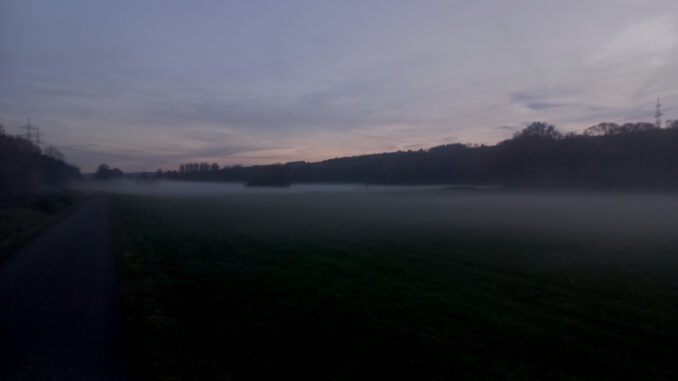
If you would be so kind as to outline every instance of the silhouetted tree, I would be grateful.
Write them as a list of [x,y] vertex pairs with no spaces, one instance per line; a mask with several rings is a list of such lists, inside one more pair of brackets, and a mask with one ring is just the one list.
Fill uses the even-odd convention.
[[604,122],[597,125],[588,128],[582,133],[587,136],[601,136],[608,135],[616,133],[621,132],[619,124],[614,123],[610,123]]
[[94,176],[96,180],[110,180],[115,178],[119,178],[123,177],[123,173],[120,169],[116,168],[111,169],[108,164],[102,162],[99,166]]
[[656,124],[644,122],[638,123],[628,123],[621,126],[623,133],[632,133],[649,131],[659,129]]
[[530,124],[522,130],[514,134],[514,138],[527,137],[540,137],[554,139],[560,139],[562,135],[554,126],[546,123],[537,121]]

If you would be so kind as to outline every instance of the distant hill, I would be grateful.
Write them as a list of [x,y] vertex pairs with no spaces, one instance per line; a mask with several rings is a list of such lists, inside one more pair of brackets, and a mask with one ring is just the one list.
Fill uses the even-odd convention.
[[[412,185],[417,184],[445,184],[490,185],[516,189],[585,189],[678,190],[678,124],[674,122],[672,127],[660,129],[651,124],[641,123],[620,125],[605,123],[589,128],[582,134],[563,135],[546,123],[535,122],[512,138],[493,146],[454,144],[438,146],[427,150],[403,151],[339,158],[316,162],[291,162],[284,165],[285,175],[292,183],[355,183]],[[182,170],[165,172],[161,176],[174,179],[220,181],[262,181],[260,174],[270,172],[282,177],[278,169],[271,171],[261,170],[269,166],[238,166],[221,168],[206,163],[182,164]]]

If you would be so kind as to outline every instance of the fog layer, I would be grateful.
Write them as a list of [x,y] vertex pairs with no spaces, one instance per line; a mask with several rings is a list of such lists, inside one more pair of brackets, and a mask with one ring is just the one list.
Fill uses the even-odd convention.
[[[254,206],[252,214],[267,210],[286,214],[275,218],[299,219],[297,211],[323,224],[331,224],[335,221],[361,226],[380,224],[405,225],[413,231],[427,230],[442,234],[479,233],[505,236],[531,234],[536,241],[543,239],[556,239],[568,244],[591,242],[607,245],[659,245],[678,254],[678,194],[672,193],[520,192],[493,189],[428,186],[368,186],[357,184],[295,184],[287,188],[246,187],[242,184],[222,183],[120,180],[109,182],[81,182],[73,184],[73,188],[83,191],[102,191],[119,194],[170,197],[180,204],[185,197],[197,198],[214,204],[215,211],[233,204]],[[366,228],[361,234],[370,234],[370,229]]]

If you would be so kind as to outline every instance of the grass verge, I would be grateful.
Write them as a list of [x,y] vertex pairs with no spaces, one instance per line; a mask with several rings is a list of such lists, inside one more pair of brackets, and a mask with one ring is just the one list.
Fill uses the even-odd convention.
[[27,243],[38,234],[56,223],[86,202],[91,197],[85,194],[74,192],[63,192],[37,196],[20,200],[3,202],[0,206],[0,261],[10,255]]

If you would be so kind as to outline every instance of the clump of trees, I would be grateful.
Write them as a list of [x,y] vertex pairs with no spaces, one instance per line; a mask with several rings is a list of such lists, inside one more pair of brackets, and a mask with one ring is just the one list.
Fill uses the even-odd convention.
[[603,122],[584,130],[583,135],[588,136],[601,136],[622,134],[629,133],[633,133],[651,131],[659,128],[655,124],[649,123],[628,123],[621,125],[614,123]]
[[123,178],[124,174],[120,169],[116,168],[110,168],[108,164],[102,162],[98,168],[94,175],[94,179],[102,181],[106,181],[118,178]]
[[79,168],[65,162],[63,154],[53,147],[49,147],[43,152],[40,147],[29,140],[19,136],[12,136],[5,133],[4,127],[0,126],[0,198],[9,198],[37,193],[42,190],[63,188],[68,181],[79,179],[81,175]]
[[536,138],[553,139],[555,140],[563,138],[563,134],[557,130],[554,126],[544,122],[533,122],[525,128],[523,130],[519,131],[514,134],[514,139],[521,138]]
[[205,162],[196,162],[194,163],[181,164],[179,170],[180,173],[200,173],[215,172],[220,169],[218,163],[212,163],[212,164]]
[[165,178],[180,180],[203,181],[239,181],[237,180],[233,180],[225,179],[218,163],[198,162],[191,162],[189,163],[181,164],[178,171],[156,172],[156,175]]
[[169,179],[197,181],[240,182],[246,182],[251,167],[245,167],[238,165],[230,167],[228,166],[220,167],[218,163],[198,162],[193,162],[180,165],[178,170],[172,170],[164,172],[160,171],[156,171],[156,176]]

